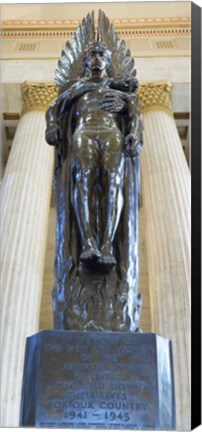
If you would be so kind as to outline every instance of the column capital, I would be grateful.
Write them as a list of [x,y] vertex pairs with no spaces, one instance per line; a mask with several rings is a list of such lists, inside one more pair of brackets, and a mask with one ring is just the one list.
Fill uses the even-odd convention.
[[[172,84],[166,81],[154,81],[152,82],[141,82],[139,87],[138,96],[140,100],[141,105],[140,109],[142,114],[150,111],[157,110],[164,111],[173,116],[171,101],[171,94]],[[37,110],[46,111],[51,102],[56,98],[58,93],[56,84],[52,82],[26,82],[21,85],[22,91],[22,95],[23,105],[22,114],[32,111]]]
[[22,100],[23,102],[22,115],[28,112],[33,111],[46,111],[51,102],[56,98],[58,93],[57,86],[52,82],[25,82],[21,85],[22,93]]
[[141,113],[143,114],[150,111],[162,111],[166,112],[172,116],[173,116],[171,101],[171,97],[172,83],[165,81],[156,81],[151,82],[140,82],[140,86],[139,88],[138,95],[141,104],[140,109]]

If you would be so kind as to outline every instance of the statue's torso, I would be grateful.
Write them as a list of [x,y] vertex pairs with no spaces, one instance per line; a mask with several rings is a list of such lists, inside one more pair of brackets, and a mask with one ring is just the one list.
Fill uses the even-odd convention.
[[100,88],[92,91],[87,92],[86,94],[79,98],[74,107],[74,116],[77,127],[86,129],[87,128],[103,130],[120,127],[120,113],[111,113],[100,108],[100,103],[106,95],[110,93],[114,94],[114,90],[108,88],[104,88],[100,86]]

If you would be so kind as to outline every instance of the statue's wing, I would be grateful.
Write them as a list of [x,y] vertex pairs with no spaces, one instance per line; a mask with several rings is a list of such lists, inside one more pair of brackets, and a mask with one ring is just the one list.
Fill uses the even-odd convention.
[[55,80],[56,84],[60,87],[69,80],[74,80],[81,76],[83,64],[84,51],[87,45],[95,40],[94,10],[86,16],[82,21],[77,30],[73,34],[71,44],[68,40],[66,44],[66,49],[62,51],[60,60],[58,61],[58,65],[55,72]]
[[126,44],[124,40],[120,40],[118,33],[114,30],[114,25],[110,23],[109,19],[108,19],[103,11],[99,10],[98,17],[98,30],[97,28],[98,36],[98,40],[99,40],[106,44],[109,49],[112,53],[112,57],[111,59],[113,68],[116,75],[131,75],[136,76],[135,62],[131,55],[130,50],[126,48]]

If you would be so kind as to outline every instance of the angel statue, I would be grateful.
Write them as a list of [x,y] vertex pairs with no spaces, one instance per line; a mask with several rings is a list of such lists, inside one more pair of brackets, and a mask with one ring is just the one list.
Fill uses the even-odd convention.
[[55,163],[54,188],[56,211],[56,233],[55,286],[53,290],[54,326],[58,329],[108,330],[139,331],[141,296],[138,292],[138,216],[140,173],[140,153],[142,146],[142,121],[139,111],[139,103],[137,95],[138,85],[133,59],[124,41],[120,41],[118,34],[103,12],[99,11],[98,15],[97,36],[95,30],[94,13],[88,14],[72,37],[72,44],[66,42],[66,50],[62,52],[55,75],[55,80],[59,88],[58,98],[49,106],[46,115],[47,126],[46,139],[49,144],[55,146]]

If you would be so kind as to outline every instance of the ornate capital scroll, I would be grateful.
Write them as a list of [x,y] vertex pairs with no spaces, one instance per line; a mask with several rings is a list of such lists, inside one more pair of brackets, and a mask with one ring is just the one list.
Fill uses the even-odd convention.
[[22,115],[28,112],[33,111],[46,111],[46,110],[49,105],[57,96],[57,87],[53,82],[49,83],[44,82],[40,83],[40,82],[36,83],[32,82],[26,82],[22,84],[22,98],[23,104]]
[[153,82],[141,83],[139,89],[138,94],[141,104],[140,110],[142,114],[150,111],[157,110],[164,111],[173,116],[171,101],[171,94],[172,84],[168,82],[164,81],[159,81],[157,82]]

